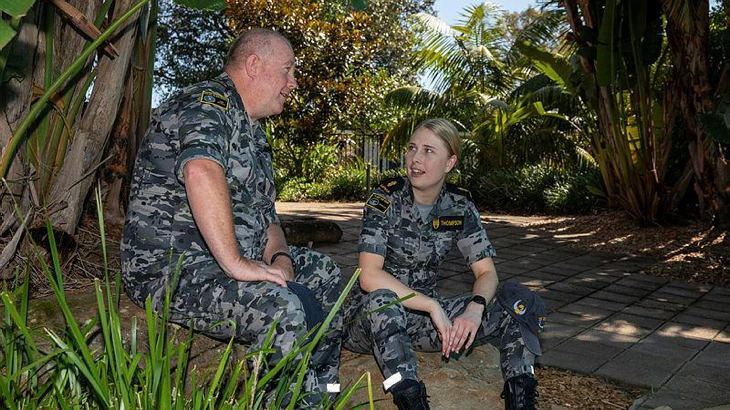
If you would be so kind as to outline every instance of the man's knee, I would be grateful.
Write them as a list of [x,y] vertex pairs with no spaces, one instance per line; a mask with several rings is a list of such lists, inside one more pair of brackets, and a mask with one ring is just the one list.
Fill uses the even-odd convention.
[[263,327],[262,331],[266,333],[275,322],[273,340],[274,346],[280,348],[285,352],[291,349],[297,341],[302,342],[307,333],[306,316],[302,303],[295,297],[277,300],[276,303],[280,313],[273,318],[268,325]]

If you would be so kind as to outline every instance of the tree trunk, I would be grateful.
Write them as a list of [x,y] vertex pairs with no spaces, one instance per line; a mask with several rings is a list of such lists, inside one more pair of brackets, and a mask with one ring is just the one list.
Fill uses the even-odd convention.
[[692,10],[693,18],[686,22],[689,26],[685,26],[671,15],[667,16],[667,36],[670,47],[674,69],[673,82],[677,83],[676,101],[683,116],[685,132],[695,179],[694,187],[700,201],[700,211],[703,217],[716,217],[722,223],[727,223],[730,212],[730,188],[727,177],[730,172],[727,161],[718,150],[713,149],[714,141],[705,134],[701,125],[697,120],[697,113],[714,113],[713,87],[710,83],[708,62],[709,20],[709,0],[696,0],[688,3]]
[[[94,180],[94,176],[102,160],[102,154],[119,109],[124,84],[128,70],[134,45],[134,38],[137,32],[136,19],[132,18],[115,37],[113,43],[119,53],[119,57],[112,61],[105,55],[101,57],[98,67],[99,74],[97,78],[86,110],[83,114],[66,158],[52,189],[49,202],[49,215],[54,228],[73,236],[80,219],[88,192]],[[115,3],[115,18],[130,9],[133,0],[120,0]]]

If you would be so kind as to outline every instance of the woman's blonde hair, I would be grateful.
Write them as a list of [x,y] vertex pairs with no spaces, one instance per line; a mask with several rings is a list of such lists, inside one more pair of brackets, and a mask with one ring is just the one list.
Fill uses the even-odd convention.
[[451,121],[441,118],[433,118],[422,121],[415,129],[414,133],[420,129],[427,129],[431,131],[443,141],[449,152],[449,156],[454,155],[457,157],[457,165],[461,152],[461,138],[457,129]]

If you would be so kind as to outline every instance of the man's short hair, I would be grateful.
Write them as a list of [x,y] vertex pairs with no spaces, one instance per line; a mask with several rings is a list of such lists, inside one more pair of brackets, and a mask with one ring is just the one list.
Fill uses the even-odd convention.
[[290,41],[281,34],[273,30],[264,28],[255,28],[245,32],[236,38],[229,50],[226,61],[225,68],[229,68],[245,61],[250,55],[255,54],[261,56],[266,55],[271,49],[272,41],[278,39],[287,44],[289,48],[293,49]]

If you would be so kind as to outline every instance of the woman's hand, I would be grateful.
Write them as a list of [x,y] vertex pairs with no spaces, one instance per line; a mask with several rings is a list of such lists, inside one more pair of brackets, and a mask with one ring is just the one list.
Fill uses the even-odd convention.
[[448,357],[449,351],[449,339],[452,329],[452,324],[446,313],[438,302],[432,299],[432,305],[428,312],[429,312],[432,321],[438,333],[438,335],[442,343],[442,354]]
[[448,343],[449,347],[449,352],[452,351],[459,353],[462,347],[469,348],[474,341],[479,328],[481,325],[484,306],[474,303],[469,303],[463,313],[454,319]]

